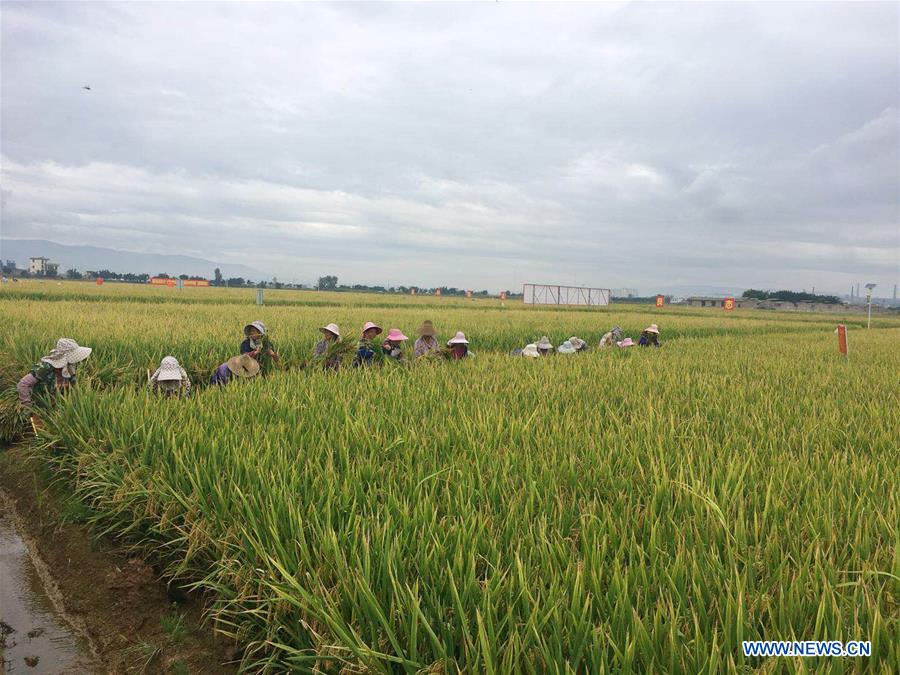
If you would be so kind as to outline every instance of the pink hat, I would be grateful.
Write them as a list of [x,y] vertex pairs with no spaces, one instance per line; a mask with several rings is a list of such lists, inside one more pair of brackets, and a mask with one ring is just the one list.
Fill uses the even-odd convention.
[[373,328],[377,330],[377,334],[383,333],[383,329],[379,326],[372,322],[366,322],[363,327],[362,332],[364,333],[368,330]]
[[456,333],[455,337],[451,339],[447,342],[447,346],[451,346],[457,344],[468,344],[466,337],[463,332],[460,331]]
[[393,341],[403,341],[408,340],[408,337],[404,335],[400,329],[396,328],[391,328],[388,333],[387,339]]
[[634,346],[634,342],[633,342],[632,338],[628,337],[623,340],[624,341],[617,342],[617,346],[620,347],[629,347]]

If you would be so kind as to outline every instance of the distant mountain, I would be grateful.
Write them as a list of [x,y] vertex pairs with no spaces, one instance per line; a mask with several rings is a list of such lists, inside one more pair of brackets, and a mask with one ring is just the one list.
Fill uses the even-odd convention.
[[143,253],[88,246],[70,246],[44,240],[0,239],[0,257],[3,261],[14,260],[19,268],[27,268],[31,257],[45,256],[59,265],[60,274],[71,268],[81,271],[106,269],[112,272],[121,273],[151,274],[166,273],[173,276],[184,274],[212,279],[215,268],[219,267],[224,277],[242,277],[256,280],[267,279],[268,275],[244,265],[220,263],[190,256]]

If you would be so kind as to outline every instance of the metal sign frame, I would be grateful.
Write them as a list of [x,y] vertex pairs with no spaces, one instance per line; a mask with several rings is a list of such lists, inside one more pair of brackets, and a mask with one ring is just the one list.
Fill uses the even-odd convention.
[[611,290],[604,288],[567,286],[561,285],[524,283],[523,288],[523,304],[546,305],[582,306],[596,306],[600,307],[609,305],[611,296]]

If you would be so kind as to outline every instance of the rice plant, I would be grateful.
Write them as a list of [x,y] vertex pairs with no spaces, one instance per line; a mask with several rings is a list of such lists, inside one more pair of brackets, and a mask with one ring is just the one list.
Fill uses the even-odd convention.
[[[650,311],[542,312],[454,307],[439,315],[400,305],[374,316],[371,307],[246,308],[236,304],[187,304],[178,312],[145,304],[58,300],[43,329],[27,310],[38,300],[20,299],[4,304],[16,318],[10,349],[26,363],[38,357],[47,333],[68,333],[97,348],[82,384],[44,413],[46,426],[30,444],[86,506],[95,531],[115,536],[164,567],[168,578],[207,591],[212,626],[246,645],[243,667],[270,672],[741,672],[892,671],[900,660],[897,602],[900,585],[898,475],[900,328],[851,332],[851,362],[837,356],[832,321],[782,316],[667,314],[663,349],[606,350],[534,360],[505,356],[506,349],[548,332],[556,343],[574,333],[594,343],[615,322],[633,334],[657,315]],[[470,361],[427,360],[405,368],[301,369],[325,320],[337,320],[346,334],[369,318],[404,327],[430,317],[447,336],[456,326],[468,334],[480,356]],[[266,320],[289,367],[267,378],[198,390],[191,399],[161,401],[128,374],[172,352],[198,374],[235,352],[247,317]],[[872,640],[868,659],[761,660],[742,656],[742,639]]]

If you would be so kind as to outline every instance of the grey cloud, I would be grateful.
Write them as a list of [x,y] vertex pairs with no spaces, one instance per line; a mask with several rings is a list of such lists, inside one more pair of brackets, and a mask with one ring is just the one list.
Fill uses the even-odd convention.
[[842,289],[864,274],[887,286],[897,281],[900,166],[897,4],[592,5],[426,4],[194,4],[4,3],[2,7],[2,236],[183,252],[265,267],[281,278],[309,278],[329,272],[355,282],[392,281],[506,288],[536,275],[553,280],[658,289],[676,281],[717,285],[800,285]]

